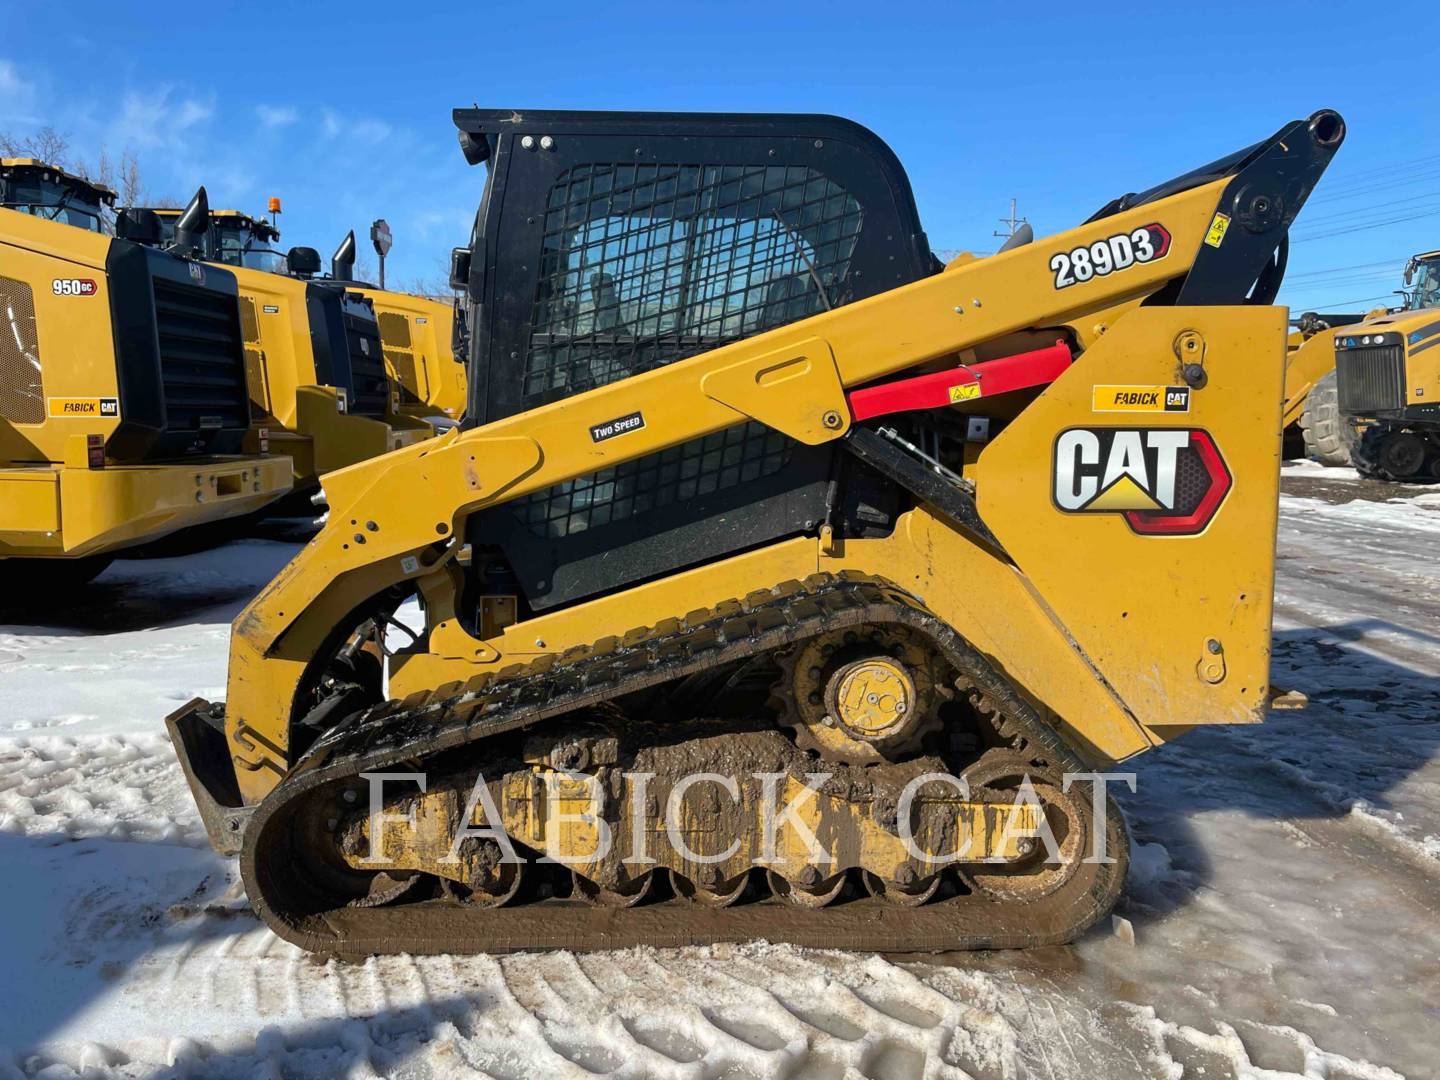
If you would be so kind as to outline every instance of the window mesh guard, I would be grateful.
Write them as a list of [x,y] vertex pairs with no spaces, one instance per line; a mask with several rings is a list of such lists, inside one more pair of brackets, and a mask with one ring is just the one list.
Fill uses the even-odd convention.
[[[531,336],[523,370],[525,407],[532,407],[651,370],[832,308],[848,299],[847,274],[862,224],[863,210],[855,198],[817,170],[801,166],[587,164],[559,176],[549,194]],[[560,537],[773,474],[788,460],[788,440],[756,423],[747,424],[538,493],[520,502],[518,513],[537,535]]]

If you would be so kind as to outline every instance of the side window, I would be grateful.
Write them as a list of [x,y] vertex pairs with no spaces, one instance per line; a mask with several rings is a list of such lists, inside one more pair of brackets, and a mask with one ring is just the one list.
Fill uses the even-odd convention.
[[831,179],[805,166],[591,164],[574,167],[558,177],[548,196],[539,277],[524,368],[524,399],[527,407],[603,385],[829,309],[847,300],[849,264],[862,226],[863,211],[857,200]]

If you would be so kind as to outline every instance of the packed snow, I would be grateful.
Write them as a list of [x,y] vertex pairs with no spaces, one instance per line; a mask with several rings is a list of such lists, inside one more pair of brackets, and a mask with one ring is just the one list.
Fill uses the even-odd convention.
[[248,910],[233,862],[210,852],[160,720],[192,696],[222,697],[229,623],[244,601],[295,552],[295,538],[283,531],[190,556],[117,562],[73,605],[0,630],[0,856],[8,892],[0,928],[0,1076],[454,1076],[1148,1078],[1393,1078],[1440,1074],[1440,565],[1440,490],[1359,482],[1352,471],[1300,466],[1284,470],[1273,682],[1308,697],[1305,709],[1274,712],[1265,726],[1203,730],[1133,762],[1139,790],[1123,799],[1136,844],[1126,895],[1113,919],[1071,948],[929,957],[857,955],[767,945],[497,957],[391,957],[355,964],[316,961],[277,939]]

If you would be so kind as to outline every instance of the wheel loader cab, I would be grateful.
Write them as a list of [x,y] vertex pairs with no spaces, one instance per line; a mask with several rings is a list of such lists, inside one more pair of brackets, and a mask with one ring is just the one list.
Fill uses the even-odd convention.
[[[250,421],[235,279],[232,274],[101,233],[98,215],[114,198],[112,191],[28,159],[0,167],[0,250],[0,317],[6,322],[0,344],[0,560],[38,558],[100,561],[119,549],[178,529],[251,512],[290,489],[289,462],[240,455]],[[0,563],[12,572],[20,563]]]
[[67,172],[59,167],[31,158],[0,158],[0,207],[99,233],[103,232],[105,213],[113,207],[117,195],[113,189]]

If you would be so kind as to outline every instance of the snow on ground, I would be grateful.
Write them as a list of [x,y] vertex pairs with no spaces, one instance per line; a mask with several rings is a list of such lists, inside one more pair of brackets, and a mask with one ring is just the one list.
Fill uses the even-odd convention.
[[251,539],[192,557],[118,562],[76,604],[0,630],[0,858],[9,892],[0,926],[0,1075],[383,1076],[933,1077],[1362,1078],[1435,1076],[1440,1070],[1440,576],[1435,560],[1440,490],[1360,483],[1350,470],[1286,469],[1280,535],[1274,683],[1309,695],[1307,709],[1274,713],[1265,726],[1201,731],[1133,762],[1139,790],[1124,800],[1137,845],[1127,893],[1114,921],[1071,948],[930,957],[851,955],[764,945],[602,953],[374,959],[364,964],[319,963],[273,937],[248,911],[232,861],[211,854],[159,721],[192,695],[221,695],[228,624],[243,603],[296,549],[290,541]]

